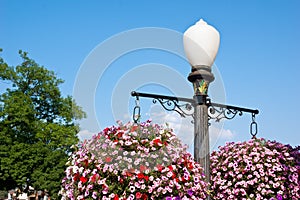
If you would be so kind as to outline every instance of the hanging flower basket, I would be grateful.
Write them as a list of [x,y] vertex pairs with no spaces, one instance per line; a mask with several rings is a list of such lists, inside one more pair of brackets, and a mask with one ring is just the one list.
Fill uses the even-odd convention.
[[130,123],[124,124],[120,123],[117,127],[113,126],[105,129],[90,140],[83,142],[73,154],[71,155],[67,164],[66,175],[62,182],[64,193],[68,199],[110,199],[114,200],[123,199],[165,199],[170,200],[174,199],[178,200],[183,199],[205,199],[207,185],[204,181],[203,169],[193,159],[184,146],[170,128],[147,122],[139,124]]
[[212,182],[211,189],[211,194],[213,199],[268,199],[277,200],[285,199],[296,200],[300,199],[300,147],[294,148],[288,145],[284,145],[274,141],[268,141],[264,139],[254,139],[246,142],[232,143],[227,143],[224,147],[219,147],[219,151],[214,151],[211,156],[211,178]]

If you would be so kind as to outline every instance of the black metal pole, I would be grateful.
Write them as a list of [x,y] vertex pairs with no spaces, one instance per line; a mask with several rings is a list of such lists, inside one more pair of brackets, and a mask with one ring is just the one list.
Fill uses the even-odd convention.
[[211,103],[213,102],[209,103],[210,106],[222,108],[234,110],[238,110],[238,111],[251,113],[255,114],[259,114],[259,110],[255,109],[256,110],[252,109],[245,108],[234,106],[221,104],[217,103]]
[[207,96],[209,84],[214,80],[214,77],[209,66],[192,66],[192,70],[187,79],[193,84],[194,92],[194,98],[196,102],[194,113],[194,159],[202,165],[207,183],[210,183],[210,151],[209,138],[208,119],[208,115]]
[[205,104],[196,104],[194,110],[194,157],[195,161],[201,164],[204,170],[204,173],[206,178],[206,182],[210,183],[210,151],[209,138],[208,117],[208,106]]
[[173,100],[179,102],[181,101],[186,102],[193,104],[195,103],[194,99],[181,97],[170,96],[154,94],[146,93],[144,93],[133,91],[131,92],[131,96],[135,96],[151,98],[158,99],[164,99]]

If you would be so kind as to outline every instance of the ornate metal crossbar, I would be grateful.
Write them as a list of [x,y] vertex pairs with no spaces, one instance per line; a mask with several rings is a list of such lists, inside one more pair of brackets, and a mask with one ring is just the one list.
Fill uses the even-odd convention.
[[[174,111],[178,113],[181,117],[192,116],[193,116],[193,105],[194,101],[193,99],[178,97],[161,95],[145,93],[140,93],[133,91],[131,94],[132,96],[141,97],[153,98],[152,102],[155,104],[158,102],[160,103],[165,110],[170,111]],[[181,102],[186,102],[184,103],[179,103]]]
[[[132,96],[139,97],[153,98],[153,103],[155,103],[159,102],[165,110],[170,111],[176,111],[181,117],[185,117],[190,116],[194,117],[194,107],[197,103],[195,99],[179,97],[171,96],[160,95],[147,93],[142,93],[133,91],[131,94]],[[218,122],[223,119],[232,119],[237,115],[242,116],[243,112],[252,113],[252,116],[254,116],[260,112],[256,109],[251,109],[222,104],[216,103],[211,102],[209,98],[207,98],[205,103],[208,107],[208,112],[209,120],[213,119],[217,122]],[[180,102],[184,102],[185,103],[180,103]]]

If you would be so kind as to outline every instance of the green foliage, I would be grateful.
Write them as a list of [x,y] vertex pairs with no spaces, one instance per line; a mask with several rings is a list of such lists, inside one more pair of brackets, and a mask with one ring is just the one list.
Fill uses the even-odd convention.
[[6,191],[1,191],[0,189],[0,199],[6,199],[8,196],[8,192]]
[[0,56],[0,82],[10,83],[5,91],[0,96],[0,190],[6,190],[21,186],[25,184],[28,178],[31,185],[37,189],[47,189],[52,197],[56,197],[60,187],[60,183],[64,173],[65,164],[72,145],[77,144],[78,140],[77,134],[79,130],[76,120],[84,118],[85,114],[79,106],[77,106],[71,96],[63,97],[58,86],[64,81],[56,77],[55,73],[44,68],[28,57],[26,52],[19,51],[22,60],[21,64],[16,66],[9,66]]

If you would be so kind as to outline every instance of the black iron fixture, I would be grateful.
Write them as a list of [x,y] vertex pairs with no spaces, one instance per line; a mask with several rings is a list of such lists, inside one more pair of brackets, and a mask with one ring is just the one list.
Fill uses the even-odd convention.
[[[250,133],[254,139],[257,134],[257,124],[255,120],[255,116],[260,112],[256,109],[252,109],[234,106],[211,102],[207,95],[195,95],[193,99],[189,98],[162,95],[132,91],[130,96],[136,97],[136,105],[133,111],[133,121],[138,124],[140,117],[140,110],[139,99],[140,97],[151,98],[153,103],[160,103],[163,108],[168,111],[174,111],[178,113],[181,117],[185,117],[190,116],[193,118],[195,138],[194,139],[194,157],[196,161],[204,165],[204,169],[206,174],[206,179],[208,183],[210,178],[209,173],[209,134],[208,127],[210,123],[209,120],[214,120],[218,122],[223,119],[232,119],[236,116],[242,116],[244,112],[252,114],[252,121],[250,125]],[[207,147],[201,149],[199,148],[204,145]],[[202,106],[204,109],[200,110]]]
[[241,116],[244,112],[252,114],[252,121],[250,125],[250,133],[254,139],[257,133],[257,124],[255,121],[255,116],[260,112],[257,110],[251,109],[228,105],[221,104],[212,102],[208,96],[208,92],[209,84],[215,79],[211,69],[218,51],[220,40],[219,32],[213,27],[201,20],[186,30],[183,36],[184,49],[188,60],[191,66],[191,72],[188,77],[188,80],[193,84],[194,94],[193,98],[187,98],[136,92],[134,91],[130,94],[136,98],[136,105],[134,109],[133,120],[138,123],[140,116],[139,97],[153,98],[153,103],[160,103],[163,108],[168,111],[175,111],[182,117],[190,116],[193,118],[194,130],[194,159],[203,166],[207,182],[210,182],[210,167],[209,128],[209,121],[214,120],[218,122],[223,119],[233,119],[236,115]]
[[[181,97],[161,95],[148,93],[144,93],[132,91],[130,96],[136,97],[139,101],[139,97],[152,98],[152,101],[155,105],[158,101],[164,109],[168,111],[174,111],[178,113],[181,117],[185,117],[190,116],[195,118],[194,113],[194,108],[197,103],[198,102],[194,99]],[[228,120],[232,119],[236,116],[242,116],[244,112],[252,114],[252,121],[250,127],[250,132],[253,137],[255,137],[257,133],[257,124],[255,121],[255,115],[259,114],[259,110],[240,107],[211,102],[211,101],[208,97],[204,97],[206,101],[202,102],[208,106],[208,120],[214,119],[217,123],[218,122],[223,119],[228,119]],[[136,104],[133,114],[133,119],[136,124],[139,120],[140,112],[139,104]]]
[[[194,99],[172,96],[160,95],[156,94],[144,93],[132,91],[130,96],[137,97],[142,97],[153,98],[152,102],[155,103],[159,102],[164,109],[168,111],[174,111],[178,113],[182,117],[192,116],[194,119],[194,107],[197,103]],[[218,103],[214,103],[207,97],[205,103],[208,107],[208,115],[209,119],[215,119],[216,123],[223,119],[233,119],[237,115],[242,116],[244,112],[252,114],[252,118],[260,112],[256,109],[251,109],[228,105]],[[134,122],[138,122],[137,116],[141,115],[139,110],[138,114],[135,107],[134,114]]]

